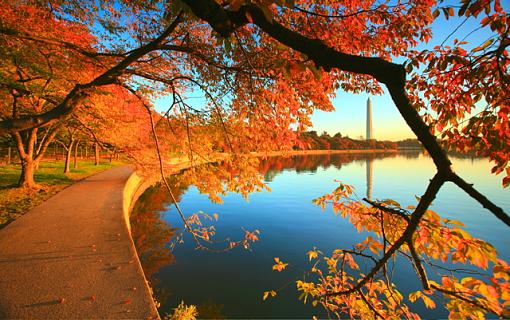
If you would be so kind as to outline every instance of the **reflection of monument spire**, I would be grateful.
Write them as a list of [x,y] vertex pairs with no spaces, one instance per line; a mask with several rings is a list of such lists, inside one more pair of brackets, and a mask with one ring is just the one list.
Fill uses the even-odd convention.
[[373,169],[373,159],[369,157],[369,158],[366,159],[366,195],[367,199],[371,200],[372,198],[372,189]]
[[372,103],[370,97],[369,97],[367,101],[367,109],[366,128],[366,140],[370,140],[373,139],[372,124]]

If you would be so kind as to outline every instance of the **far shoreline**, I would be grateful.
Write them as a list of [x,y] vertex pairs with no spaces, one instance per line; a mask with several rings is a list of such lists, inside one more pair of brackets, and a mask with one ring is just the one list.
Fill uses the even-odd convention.
[[358,154],[362,153],[366,154],[371,153],[399,153],[400,150],[396,149],[348,149],[336,150],[318,149],[313,150],[297,150],[279,151],[257,152],[251,152],[250,154],[257,157],[272,156],[283,156],[306,155],[313,155],[336,154]]

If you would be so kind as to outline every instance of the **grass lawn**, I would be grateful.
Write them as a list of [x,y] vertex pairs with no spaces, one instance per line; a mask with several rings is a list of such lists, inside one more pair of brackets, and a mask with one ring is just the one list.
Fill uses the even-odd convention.
[[79,180],[98,172],[120,165],[125,163],[118,161],[114,161],[110,163],[105,159],[96,167],[93,161],[84,160],[78,162],[78,167],[67,174],[63,174],[64,160],[61,161],[43,161],[39,167],[35,174],[35,182],[41,186],[36,190],[28,190],[17,188],[17,184],[21,169],[19,165],[6,165],[0,166],[0,228],[11,222],[31,209],[57,193],[64,188]]

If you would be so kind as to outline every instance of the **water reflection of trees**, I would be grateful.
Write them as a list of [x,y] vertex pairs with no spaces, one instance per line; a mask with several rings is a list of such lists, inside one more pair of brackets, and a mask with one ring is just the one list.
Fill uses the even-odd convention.
[[[342,207],[341,216],[349,215],[352,223],[360,230],[375,232],[375,237],[369,236],[363,242],[356,245],[354,250],[336,249],[331,257],[324,256],[325,261],[348,261],[348,267],[353,270],[359,268],[358,260],[369,259],[376,262],[382,256],[389,256],[386,246],[397,241],[410,221],[411,214],[394,201],[375,202],[370,200],[372,191],[373,160],[389,156],[384,154],[329,154],[283,157],[270,157],[253,162],[258,168],[257,172],[265,176],[266,181],[270,181],[280,172],[287,169],[293,169],[297,172],[312,172],[333,166],[338,169],[348,163],[358,162],[365,164],[367,183],[367,199],[363,199],[373,207],[368,207],[356,202],[347,201],[351,189],[344,186],[337,188],[332,195],[322,197],[316,201],[320,206],[323,199],[337,199],[333,204],[333,210],[338,211]],[[448,284],[458,280],[454,277],[448,277],[442,272],[447,271],[453,274],[461,269],[449,269],[448,263],[443,266],[437,265],[429,258],[436,259],[441,258],[443,262],[448,261],[450,254],[452,262],[465,262],[469,259],[471,265],[485,269],[489,261],[496,263],[496,253],[493,247],[478,239],[472,241],[469,235],[457,227],[461,223],[441,218],[428,209],[422,223],[417,226],[420,241],[405,240],[410,251],[398,251],[410,260],[418,274],[420,280],[432,289],[445,294],[457,302],[489,312],[496,313],[499,309],[479,304],[469,296],[469,291],[465,297],[459,292],[441,288],[437,283],[428,280],[429,267],[439,270],[434,276],[440,277]],[[170,202],[164,188],[154,187],[143,196],[132,219],[133,233],[145,272],[153,285],[158,281],[153,277],[160,268],[175,262],[167,244],[175,235],[175,230],[161,219],[161,214]],[[313,296],[317,292],[325,292],[326,297],[338,305],[348,304],[342,299],[350,299],[350,289],[338,292],[336,280],[329,282],[328,278],[335,279],[339,275],[348,282],[347,287],[360,288],[366,284],[360,278],[344,270],[344,262],[340,272],[335,271],[326,277],[321,276],[326,273],[321,270],[314,282],[298,282],[298,290]],[[170,183],[178,200],[187,188],[190,178],[202,178],[204,189],[223,184],[228,185],[230,178],[241,177],[241,170],[221,164],[215,164],[211,166],[203,166],[192,175],[185,173],[172,177]],[[367,293],[359,289],[358,293],[363,298],[355,297],[364,307],[359,311],[378,314],[374,310],[383,292],[399,294],[387,272],[390,268],[386,266],[388,260],[384,260],[381,268],[383,277],[372,285]],[[207,318],[221,318],[222,305],[210,301],[199,306],[200,315]],[[385,312],[397,311],[394,316],[412,315],[406,305],[399,306],[394,300]],[[471,277],[469,284],[463,280],[454,285],[467,285],[463,289],[471,290],[477,286],[490,286],[481,279]],[[418,290],[412,301],[419,296],[431,306],[433,301]],[[496,282],[489,287],[498,295],[502,282]],[[400,154],[406,158],[417,158],[420,152]],[[167,292],[156,292],[156,296],[161,302]],[[312,251],[307,254],[318,259],[319,251]],[[379,270],[374,268],[369,274],[370,278],[376,276]],[[482,272],[470,271],[469,275],[483,276]],[[494,268],[508,268],[502,262]],[[487,296],[488,301],[494,300],[491,296]],[[481,254],[470,254],[470,250]],[[219,173],[214,180],[215,171]],[[367,310],[366,305],[374,307]],[[469,250],[462,251],[467,245]],[[441,236],[447,234],[447,239]]]
[[[164,187],[158,183],[145,191],[135,205],[130,217],[132,236],[146,276],[152,286],[156,300],[163,304],[170,294],[165,286],[158,286],[157,272],[162,268],[175,263],[175,258],[172,252],[172,244],[179,235],[178,229],[173,227],[162,218],[172,203],[170,195]],[[339,169],[346,164],[354,162],[370,163],[374,160],[389,157],[395,157],[395,154],[374,153],[362,154],[344,154],[308,155],[281,157],[269,157],[252,162],[253,170],[264,176],[265,181],[270,181],[282,171],[292,169],[298,172],[315,172],[320,168],[326,169],[332,166]],[[180,201],[182,196],[188,189],[190,185],[196,185],[201,192],[218,192],[219,183],[229,183],[226,179],[238,177],[236,168],[232,168],[229,164],[217,163],[198,166],[193,170],[185,171],[167,178],[176,199]],[[209,315],[220,318],[222,306],[210,302],[199,306],[200,314],[204,316]],[[414,157],[418,157],[418,153],[413,153]]]
[[[160,184],[156,184],[145,192],[136,203],[131,216],[132,234],[144,269],[148,277],[157,272],[160,267],[170,264],[173,260],[168,243],[175,235],[175,229],[162,219],[162,215],[171,203],[171,199],[167,191]],[[326,169],[332,166],[339,169],[346,164],[354,162],[371,162],[376,159],[381,159],[387,157],[395,157],[397,154],[371,153],[346,153],[342,154],[304,155],[283,157],[279,156],[264,158],[254,162],[253,165],[258,165],[257,172],[263,175],[266,181],[270,181],[283,170],[292,169],[298,172],[315,172],[320,168]],[[169,184],[178,202],[191,184],[195,184],[195,175],[191,175],[189,171],[168,177]],[[227,184],[228,175],[223,171],[218,169],[221,164],[202,165],[198,171],[201,177],[201,182],[207,181],[210,187],[213,175],[219,175],[215,178]],[[406,157],[417,157],[420,153],[406,153]]]
[[[175,235],[175,229],[162,219],[162,215],[171,203],[171,199],[167,191],[160,184],[156,184],[141,195],[134,208],[131,217],[132,235],[147,277],[150,278],[163,266],[170,264],[174,261],[170,248],[169,243]],[[333,166],[338,169],[346,164],[358,161],[362,162],[389,157],[395,157],[395,154],[373,153],[347,153],[343,154],[306,155],[282,157],[278,156],[264,158],[254,162],[253,165],[258,165],[257,171],[264,176],[266,181],[270,181],[279,173],[287,169],[292,169],[298,172],[314,172],[321,168],[325,169]],[[194,182],[188,171],[168,178],[169,184],[176,199],[180,201],[181,197]],[[217,168],[220,164],[203,165],[199,171],[202,181],[212,180],[211,176],[222,173],[217,180],[225,181],[229,176]],[[419,153],[405,154],[408,156],[417,157]],[[209,177],[203,178],[206,173]]]
[[[170,200],[168,192],[158,184],[145,191],[136,203],[133,209],[130,217],[132,237],[145,274],[150,284],[153,288],[157,301],[161,302],[165,301],[169,293],[164,290],[157,289],[156,286],[160,281],[155,275],[161,268],[172,264],[175,260],[170,244],[175,235],[177,230],[161,218]],[[177,183],[173,183],[174,193],[179,201],[182,194],[186,191],[187,187]]]
[[131,229],[132,235],[138,254],[147,277],[151,277],[161,267],[172,263],[174,258],[168,246],[169,241],[175,236],[175,229],[162,219],[162,214],[166,202],[168,202],[168,197],[164,189],[159,187],[152,187],[144,193],[136,205],[132,212],[131,218]]
[[[260,161],[259,169],[262,175],[263,173],[265,181],[272,181],[278,174],[280,172],[287,169],[292,169],[299,173],[306,172],[316,172],[319,168],[326,169],[332,166],[340,170],[343,165],[348,164],[348,163],[379,159],[390,157],[395,157],[397,153],[346,153],[344,154],[332,154],[310,155],[305,155],[282,157],[278,156],[265,158]],[[415,152],[413,153],[406,153],[406,156],[416,158],[420,154]]]
[[214,320],[226,319],[226,317],[223,313],[223,311],[224,305],[222,304],[215,303],[212,299],[208,299],[197,306],[198,311],[200,318],[205,319],[216,319]]

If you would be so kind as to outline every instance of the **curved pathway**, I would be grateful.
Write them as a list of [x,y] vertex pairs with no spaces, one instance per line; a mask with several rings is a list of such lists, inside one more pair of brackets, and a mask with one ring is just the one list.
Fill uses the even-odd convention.
[[61,319],[105,319],[130,318],[139,319],[158,318],[157,313],[135,250],[123,213],[123,200],[124,186],[132,171],[129,167],[119,167],[95,175],[79,182],[65,189],[41,205],[35,208],[0,231],[0,318]]

